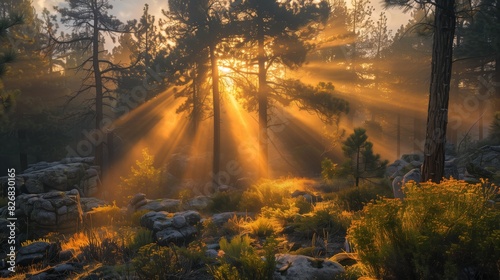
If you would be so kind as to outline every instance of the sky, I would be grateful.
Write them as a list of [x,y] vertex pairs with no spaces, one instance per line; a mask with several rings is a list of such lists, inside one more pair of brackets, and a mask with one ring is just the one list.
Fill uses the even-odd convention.
[[[157,18],[161,17],[161,10],[167,8],[167,0],[110,0],[110,2],[114,7],[111,13],[119,18],[120,20],[125,21],[133,19],[138,19],[141,15],[145,3],[149,4],[150,10]],[[393,34],[402,24],[404,24],[408,21],[409,15],[402,13],[400,9],[394,8],[385,10],[388,21],[389,28],[393,30]],[[33,1],[36,11],[41,12],[45,6],[52,11],[52,7],[65,1],[61,0],[35,0]],[[372,16],[376,20],[383,9],[381,0],[372,0],[372,4],[376,9]],[[348,6],[351,0],[347,0]]]

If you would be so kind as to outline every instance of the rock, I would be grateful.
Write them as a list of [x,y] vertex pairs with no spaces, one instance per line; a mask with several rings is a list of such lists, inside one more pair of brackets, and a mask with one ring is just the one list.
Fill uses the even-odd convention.
[[420,183],[421,179],[421,173],[420,168],[416,168],[414,169],[413,169],[404,175],[402,181],[402,185],[404,185],[410,181],[413,181],[417,183]]
[[151,230],[154,230],[154,227],[155,223],[169,222],[168,226],[167,224],[163,227],[156,229],[157,231],[167,227],[171,226],[171,218],[169,218],[169,213],[165,211],[156,212],[152,211],[145,214],[140,218],[140,222],[141,226],[145,227]]
[[218,213],[213,215],[211,219],[214,224],[219,227],[226,223],[228,220],[235,216],[239,217],[243,217],[248,216],[248,213],[242,212],[225,212],[221,213]]
[[60,245],[53,243],[38,241],[40,242],[35,242],[23,247],[18,250],[17,255],[16,263],[21,266],[25,266],[34,264],[43,261],[49,261],[55,259],[59,255],[60,249]]
[[171,228],[167,228],[156,233],[157,243],[161,246],[167,246],[171,243],[181,245],[185,245],[190,242],[197,233],[197,229],[193,226],[188,226],[183,228],[177,229]]
[[403,178],[402,176],[398,176],[393,180],[392,184],[392,188],[394,196],[394,198],[404,199],[404,194],[402,190],[402,186]]
[[178,209],[181,203],[181,201],[177,199],[162,199],[158,200],[153,200],[149,201],[144,205],[136,209],[139,210],[162,211],[172,211],[172,212]]
[[218,251],[214,249],[207,249],[206,253],[205,251],[205,256],[211,259],[216,259],[218,256]]
[[30,225],[36,230],[41,229],[58,232],[78,229],[82,221],[83,212],[80,203],[80,196],[78,190],[75,189],[67,192],[53,192],[38,194],[22,194],[17,197],[17,205],[24,215],[28,217],[31,223]]
[[68,261],[72,259],[75,255],[75,249],[67,249],[69,250],[64,250],[60,252],[59,253],[59,261]]
[[172,226],[178,229],[183,227],[187,225],[187,222],[185,217],[180,215],[178,216],[174,216],[172,220]]
[[189,200],[185,203],[183,208],[186,209],[201,210],[205,210],[209,205],[211,201],[211,198],[207,196],[198,196]]
[[103,206],[109,205],[107,202],[97,198],[91,197],[81,197],[80,200],[81,207],[83,212],[88,212],[95,208]]
[[173,215],[165,211],[155,212],[149,212],[142,216],[140,221],[142,226],[146,227],[154,232],[158,243],[160,245],[166,246],[172,243],[184,245],[191,241],[194,236],[197,232],[195,225],[200,222],[201,218],[200,214],[198,212],[190,210],[190,211],[179,212],[174,214]]
[[155,232],[161,231],[161,230],[169,228],[174,228],[179,229],[188,226],[192,226],[197,224],[201,220],[201,216],[198,212],[190,210],[190,211],[179,212],[172,215],[165,211],[155,212],[149,212],[142,216],[140,220],[141,226],[145,227]]
[[45,190],[44,186],[41,181],[32,178],[26,177],[24,181],[24,185],[28,193],[35,194],[39,194],[45,192]]
[[[59,162],[41,162],[34,164],[28,166],[30,167],[17,175],[17,187],[22,193],[35,194],[40,194],[51,190],[68,191],[76,188],[84,196],[89,196],[97,192],[99,180],[99,174],[98,167],[93,167],[89,165],[90,158],[81,158],[74,160],[63,160]],[[0,183],[3,183],[2,177]]]
[[146,199],[146,194],[142,193],[138,193],[134,195],[131,199],[129,203],[129,204],[134,205],[136,205],[138,202]]
[[342,265],[343,266],[350,266],[356,264],[357,262],[356,257],[355,259],[356,254],[342,252],[335,255],[328,259],[330,260],[338,263]]
[[336,275],[343,273],[345,270],[339,263],[326,259],[319,259],[301,255],[277,254],[276,257],[276,266],[277,270],[274,275],[274,279],[300,280],[325,279],[334,279]]
[[187,211],[179,212],[174,214],[174,218],[178,216],[180,216],[184,217],[188,225],[195,225],[201,221],[201,216],[197,211],[189,210],[191,211]]
[[452,178],[457,179],[459,179],[460,175],[454,158],[448,159],[450,160],[445,161],[444,172],[444,177],[448,179]]

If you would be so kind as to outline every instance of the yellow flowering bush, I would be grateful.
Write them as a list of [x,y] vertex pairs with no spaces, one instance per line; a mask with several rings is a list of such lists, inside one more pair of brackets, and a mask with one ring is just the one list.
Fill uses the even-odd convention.
[[404,187],[405,200],[381,198],[365,206],[360,216],[352,221],[347,237],[357,253],[364,271],[367,276],[383,279],[489,279],[498,275],[500,260],[500,211],[491,204],[491,199],[498,194],[498,188],[487,182],[472,184],[455,180],[446,180],[439,184],[431,183],[418,184],[411,182]]

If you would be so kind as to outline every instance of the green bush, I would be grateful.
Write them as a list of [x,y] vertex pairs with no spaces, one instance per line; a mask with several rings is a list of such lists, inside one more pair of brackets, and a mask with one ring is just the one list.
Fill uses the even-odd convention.
[[371,201],[376,199],[380,196],[391,196],[390,189],[377,186],[370,184],[365,184],[359,187],[353,187],[341,190],[342,191],[337,192],[337,198],[338,202],[344,210],[349,211],[358,211],[362,209],[365,204]]
[[128,245],[128,247],[132,252],[136,252],[142,247],[148,244],[150,244],[154,242],[153,234],[150,230],[143,228],[139,228],[133,235]]
[[277,207],[285,203],[286,199],[290,197],[290,190],[293,186],[293,180],[264,180],[244,192],[240,202],[239,207],[241,211],[258,212],[261,208],[265,206],[272,207]]
[[308,214],[300,216],[295,223],[296,231],[305,237],[311,238],[314,235],[322,234],[325,231],[330,234],[345,233],[347,228],[347,222],[340,207],[332,201],[328,201],[326,202],[322,202],[317,204],[312,212]]
[[214,194],[210,203],[208,206],[208,210],[213,213],[228,212],[237,210],[239,204],[242,197],[241,192],[235,191],[230,191],[228,192],[219,192]]
[[139,276],[145,279],[171,279],[175,277],[181,277],[185,272],[179,264],[178,255],[169,247],[163,247],[156,244],[149,244],[140,248],[136,256],[132,262],[136,272]]
[[217,280],[230,280],[234,279],[251,280],[268,280],[273,279],[273,276],[276,265],[275,254],[275,249],[278,243],[272,238],[268,238],[263,247],[263,256],[260,256],[258,252],[251,246],[251,239],[247,236],[236,236],[229,243],[226,238],[222,238],[219,244],[222,252],[220,259],[221,265],[217,267],[211,267],[209,270],[211,275]]
[[347,237],[357,253],[364,271],[369,276],[381,279],[493,279],[498,276],[498,261],[500,257],[500,211],[489,205],[488,200],[499,190],[487,183],[470,185],[462,181],[449,180],[438,184],[429,183],[421,184],[409,183],[403,188],[406,196],[405,200],[382,198],[365,206],[359,218],[353,220]]
[[258,217],[258,218],[245,224],[244,227],[252,236],[261,237],[267,237],[275,235],[279,233],[283,230],[282,225],[274,219],[270,218],[262,217]]
[[122,202],[127,202],[132,195],[140,192],[145,193],[148,197],[157,198],[162,195],[162,191],[160,187],[161,176],[162,170],[154,167],[154,156],[150,154],[148,149],[142,149],[142,161],[137,160],[134,167],[133,165],[131,168],[129,177],[120,177],[119,192],[121,196]]

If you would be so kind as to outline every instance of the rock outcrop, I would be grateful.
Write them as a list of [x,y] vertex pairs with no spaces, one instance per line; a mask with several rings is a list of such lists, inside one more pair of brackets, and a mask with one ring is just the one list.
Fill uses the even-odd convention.
[[[99,177],[99,167],[93,165],[93,158],[70,158],[62,160],[58,162],[40,162],[29,166],[25,171],[16,175],[17,180],[16,185],[19,193],[35,194],[39,194],[56,190],[59,191],[69,191],[73,189],[77,189],[81,195],[86,197],[94,195],[98,191]],[[0,183],[3,187],[7,182],[7,177],[0,177]]]
[[339,263],[326,259],[314,258],[302,255],[278,254],[276,256],[277,267],[276,265],[277,270],[274,275],[274,279],[293,280],[302,280],[325,279],[334,279],[336,275],[343,273],[345,270]]
[[26,216],[30,224],[34,229],[42,229],[50,231],[55,231],[60,232],[76,230],[80,225],[82,221],[82,217],[83,213],[80,202],[80,196],[78,190],[75,189],[67,192],[56,191],[40,194],[22,194],[17,197],[17,205],[20,211],[18,217]]
[[152,211],[142,216],[140,221],[142,226],[147,228],[153,231],[159,245],[166,246],[172,243],[184,245],[188,243],[198,232],[197,228],[195,226],[201,221],[201,217],[198,212],[190,210],[191,211],[186,211],[174,213],[169,213],[165,211],[156,212]]

